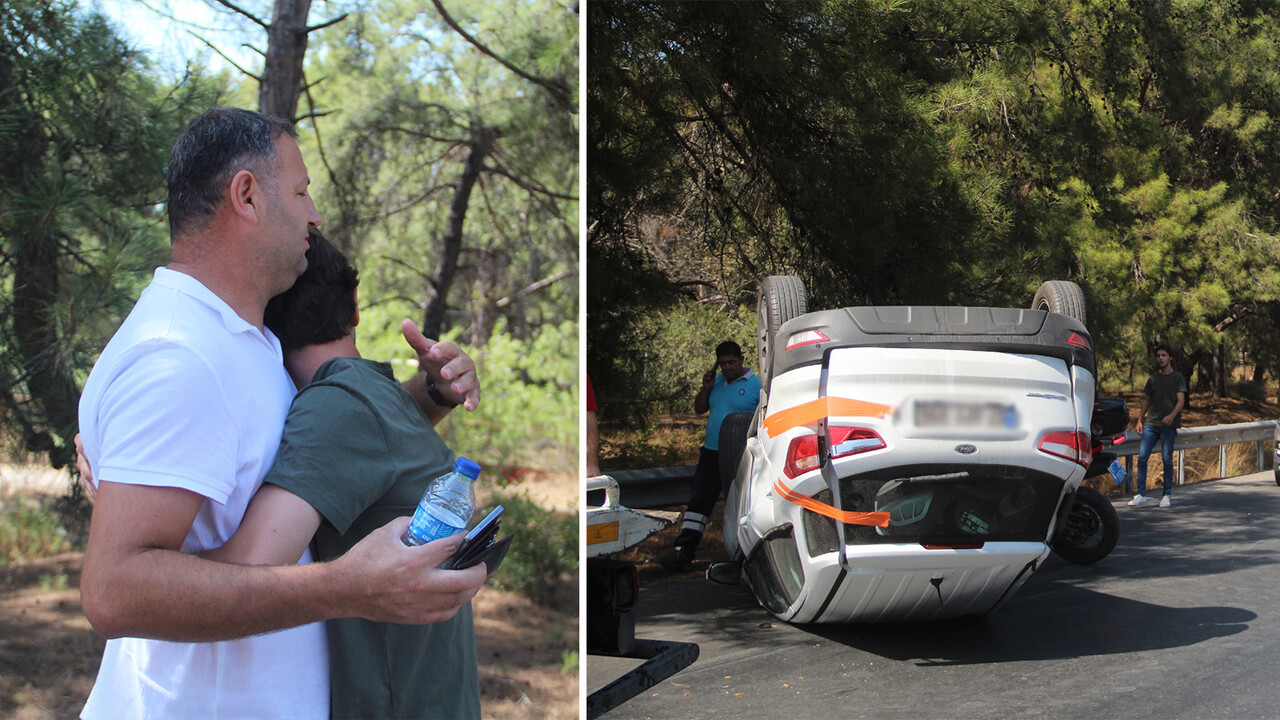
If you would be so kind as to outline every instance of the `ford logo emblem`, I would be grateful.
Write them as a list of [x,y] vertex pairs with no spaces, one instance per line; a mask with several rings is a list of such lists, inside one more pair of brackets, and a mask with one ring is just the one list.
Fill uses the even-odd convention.
[[977,451],[977,446],[970,444],[960,444],[955,447],[955,451],[964,455],[971,455]]

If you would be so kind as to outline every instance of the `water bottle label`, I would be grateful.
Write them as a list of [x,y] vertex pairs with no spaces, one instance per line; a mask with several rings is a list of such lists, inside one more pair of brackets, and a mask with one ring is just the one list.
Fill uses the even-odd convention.
[[416,545],[425,544],[435,540],[448,537],[465,529],[465,522],[454,518],[441,519],[434,516],[430,510],[420,504],[412,519],[408,531],[409,540]]

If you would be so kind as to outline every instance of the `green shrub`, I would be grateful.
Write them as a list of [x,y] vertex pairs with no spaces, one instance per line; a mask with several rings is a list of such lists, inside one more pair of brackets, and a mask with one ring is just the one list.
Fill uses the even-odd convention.
[[1256,402],[1267,402],[1267,388],[1261,383],[1250,381],[1243,381],[1241,382],[1231,383],[1228,388],[1229,395]]
[[539,604],[550,605],[577,600],[576,586],[567,594],[565,586],[573,583],[578,567],[578,524],[576,515],[548,510],[532,500],[524,493],[505,493],[492,496],[492,503],[504,505],[499,536],[514,533],[515,537],[500,569],[494,574],[492,582],[499,589],[517,591]]
[[64,525],[47,501],[40,497],[7,496],[0,499],[0,565],[25,563],[73,550],[73,544]]

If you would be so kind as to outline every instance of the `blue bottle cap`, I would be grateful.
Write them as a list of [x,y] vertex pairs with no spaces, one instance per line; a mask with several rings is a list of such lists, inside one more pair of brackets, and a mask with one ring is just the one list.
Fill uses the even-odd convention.
[[454,470],[473,480],[477,478],[481,470],[481,466],[473,461],[460,455],[455,462],[454,466]]

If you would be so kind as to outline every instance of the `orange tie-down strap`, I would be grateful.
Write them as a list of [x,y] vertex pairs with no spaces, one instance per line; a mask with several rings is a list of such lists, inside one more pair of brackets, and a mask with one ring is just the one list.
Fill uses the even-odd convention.
[[818,501],[811,497],[800,495],[783,484],[780,480],[775,480],[774,489],[785,499],[804,508],[816,513],[842,522],[849,525],[888,527],[890,522],[890,514],[886,512],[850,512],[842,511],[828,504]]
[[828,396],[816,399],[772,414],[766,417],[763,424],[765,429],[772,438],[785,431],[795,427],[812,424],[819,420],[833,416],[871,417],[880,418],[893,414],[895,408],[887,405],[854,399]]

